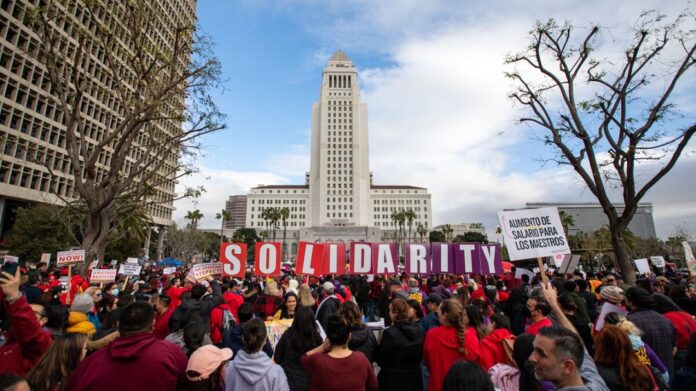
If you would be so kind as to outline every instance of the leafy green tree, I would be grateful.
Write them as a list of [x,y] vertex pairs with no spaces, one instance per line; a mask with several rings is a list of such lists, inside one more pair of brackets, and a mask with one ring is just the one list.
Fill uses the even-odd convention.
[[428,233],[427,227],[426,229],[423,225],[424,224],[418,223],[418,224],[416,228],[416,232],[419,237],[421,242],[423,242],[425,237]]
[[258,235],[256,230],[252,228],[240,228],[235,231],[233,235],[232,240],[236,242],[244,242],[247,246],[247,262],[250,263],[254,259],[255,243],[263,239]]
[[201,211],[197,209],[192,211],[188,211],[186,215],[185,214],[185,219],[190,221],[189,226],[190,230],[196,230],[197,228],[198,222],[205,216],[200,212]]
[[408,235],[406,240],[408,241],[412,240],[411,233],[412,228],[414,220],[416,219],[416,213],[412,210],[414,209],[408,209],[404,211],[404,215],[406,222],[407,227],[408,225]]
[[21,262],[39,262],[42,253],[52,253],[52,260],[55,261],[55,253],[80,245],[80,241],[76,233],[80,228],[70,224],[61,213],[61,208],[39,204],[33,206],[16,208],[16,220],[7,237],[7,248],[10,254],[18,256]]
[[450,224],[445,224],[442,228],[441,230],[442,232],[445,236],[447,242],[451,242],[453,238],[453,229]]
[[433,243],[440,242],[438,243],[447,242],[445,234],[441,231],[437,230],[434,230],[429,232],[429,243]]
[[453,242],[481,243],[484,244],[489,242],[486,235],[478,232],[468,231],[462,235],[458,235],[454,237]]

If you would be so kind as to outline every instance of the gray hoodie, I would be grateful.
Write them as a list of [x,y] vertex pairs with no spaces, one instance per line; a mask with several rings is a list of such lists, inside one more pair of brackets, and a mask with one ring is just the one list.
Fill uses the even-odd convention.
[[287,379],[282,367],[273,363],[269,357],[263,352],[259,352],[251,354],[247,353],[243,350],[239,350],[234,360],[230,362],[226,372],[225,381],[225,385],[226,391],[256,391],[260,390],[277,391],[289,391]]

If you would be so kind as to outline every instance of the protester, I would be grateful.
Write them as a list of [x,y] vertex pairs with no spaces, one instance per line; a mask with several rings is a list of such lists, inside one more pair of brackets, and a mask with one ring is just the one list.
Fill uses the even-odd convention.
[[309,391],[360,390],[378,390],[378,383],[371,364],[361,352],[352,352],[348,347],[351,331],[350,324],[338,314],[334,314],[328,317],[326,331],[328,338],[323,344],[309,351],[301,360],[301,364],[306,371],[311,374]]
[[[183,322],[184,315],[188,312],[196,312],[200,317],[208,334],[210,333],[210,314],[214,308],[223,302],[221,290],[219,283],[209,276],[205,282],[209,283],[209,287],[201,283],[195,285],[191,288],[190,297],[183,298],[181,303],[172,314],[169,321],[169,327],[170,331],[174,332],[179,330],[185,326]],[[207,292],[210,287],[212,292]]]
[[275,320],[288,319],[292,319],[294,318],[298,303],[298,297],[295,291],[289,291],[285,296],[284,301],[279,310],[274,314],[273,319]]
[[540,297],[538,291],[532,293],[532,297],[527,300],[526,317],[530,319],[531,323],[524,332],[531,335],[536,335],[541,328],[552,326],[553,324],[549,318],[547,317],[551,311],[549,305],[543,297]]
[[210,339],[216,346],[220,346],[222,342],[224,334],[228,332],[231,326],[236,325],[236,320],[233,316],[227,303],[223,301],[211,311],[210,318]]
[[322,344],[322,339],[318,330],[318,325],[314,319],[314,315],[310,307],[300,306],[294,318],[291,326],[281,337],[275,349],[274,357],[274,361],[282,367],[287,378],[290,391],[308,390],[310,382],[310,374],[305,371],[301,364],[301,358],[307,352]]
[[642,364],[633,350],[630,340],[624,331],[613,325],[605,325],[596,337],[597,348],[594,358],[599,373],[611,391],[643,390],[648,391],[658,388],[664,388],[663,384],[657,384],[661,380],[659,373],[653,374],[650,366]]
[[578,295],[584,300],[587,306],[588,314],[590,321],[593,322],[595,321],[598,315],[597,308],[596,298],[594,294],[588,290],[589,287],[588,282],[582,279],[578,279],[575,281],[579,289]]
[[565,293],[558,298],[558,301],[564,314],[573,325],[578,332],[583,341],[584,345],[590,355],[594,355],[594,342],[591,328],[588,322],[577,314],[577,301],[571,294]]
[[185,388],[190,391],[221,391],[225,389],[224,379],[226,366],[233,354],[231,350],[226,348],[220,349],[212,345],[207,345],[201,347],[191,354],[186,371],[187,381]]
[[647,344],[641,339],[642,331],[622,314],[611,312],[606,315],[605,320],[605,325],[615,325],[625,332],[631,341],[632,347],[638,358],[642,364],[654,367],[660,372],[662,379],[665,384],[669,383],[670,376],[666,366],[662,362],[661,360],[648,344]]
[[173,332],[166,336],[164,340],[175,344],[180,347],[187,357],[192,353],[191,348],[195,349],[201,346],[212,344],[212,342],[206,333],[200,316],[197,312],[186,312],[182,320],[185,326],[179,330]]
[[305,283],[300,285],[298,292],[298,296],[299,306],[305,306],[311,308],[314,313],[316,313],[317,305],[316,301],[312,295],[311,290],[309,285]]
[[439,326],[439,318],[437,310],[443,299],[439,294],[435,293],[431,293],[428,297],[427,302],[427,314],[419,322],[423,332],[424,337],[429,329]]
[[26,379],[32,390],[37,391],[48,391],[61,390],[72,372],[76,369],[78,365],[86,356],[88,338],[86,334],[76,333],[69,333],[57,338],[33,368],[27,374]]
[[328,281],[322,284],[323,296],[316,310],[316,318],[319,323],[325,331],[327,327],[328,317],[338,312],[340,303],[334,292],[334,284]]
[[674,360],[673,351],[676,346],[676,336],[675,329],[671,322],[661,315],[653,310],[654,303],[647,291],[641,288],[631,287],[626,293],[626,303],[629,310],[627,318],[643,331],[642,340],[652,348],[660,359],[666,366],[671,377],[674,377]]
[[42,329],[42,325],[46,323],[46,318],[39,314],[35,314],[24,296],[20,291],[21,272],[19,268],[14,276],[4,271],[0,277],[0,284],[1,288],[0,301],[11,329],[1,334],[5,342],[0,347],[0,373],[13,373],[23,376],[36,364],[52,343],[53,339],[50,333]]
[[687,356],[683,367],[677,370],[672,387],[673,391],[692,391],[696,382],[696,333],[691,335],[691,336],[688,348]]
[[[243,337],[244,329],[244,325],[254,318],[254,306],[250,303],[243,303],[238,310],[239,320],[239,324],[233,325],[223,337],[222,347],[230,348],[234,352],[234,357],[238,357],[238,352],[243,349],[245,345],[245,341]],[[273,351],[269,340],[263,346],[263,352],[267,354],[269,358],[273,356]]]
[[254,310],[257,316],[264,320],[272,320],[273,316],[280,308],[283,303],[282,294],[279,289],[277,283],[274,281],[269,281],[264,288],[264,295],[258,298],[254,304]]
[[181,349],[170,342],[158,340],[152,333],[154,322],[154,309],[147,302],[135,302],[124,308],[119,320],[119,331],[121,336],[106,347],[97,351],[85,359],[71,375],[65,388],[66,391],[90,390],[102,389],[106,385],[117,385],[121,389],[173,390],[184,384],[187,359]]
[[155,324],[154,328],[153,333],[157,338],[161,339],[165,339],[168,334],[170,334],[169,325],[169,320],[174,310],[171,306],[171,300],[168,296],[164,295],[160,295],[155,305],[156,314],[155,317]]
[[68,326],[65,330],[70,333],[82,333],[90,336],[96,333],[97,329],[93,323],[89,321],[88,314],[93,311],[94,303],[91,295],[87,293],[75,295],[75,296],[70,307],[70,312],[68,320]]
[[442,387],[442,391],[495,391],[493,384],[489,376],[481,368],[481,367],[470,361],[463,360],[459,360],[452,365],[444,379]]
[[443,379],[451,366],[457,359],[466,359],[475,362],[479,362],[479,342],[475,332],[470,332],[471,329],[465,331],[468,321],[461,305],[456,299],[448,299],[443,301],[438,310],[440,326],[432,329],[426,334],[423,350],[423,358],[430,375],[428,390],[441,390]]
[[267,340],[267,334],[264,322],[258,318],[254,318],[244,323],[243,329],[244,347],[237,353],[235,358],[228,366],[225,377],[225,386],[227,391],[242,391],[246,390],[263,391],[278,391],[289,390],[287,378],[282,368],[272,362],[268,355],[261,351]]
[[92,286],[85,290],[85,294],[91,295],[94,305],[91,311],[87,313],[88,318],[90,322],[92,322],[98,332],[101,327],[100,319],[99,318],[97,309],[99,305],[103,298],[103,294],[102,290],[98,287]]
[[674,363],[675,371],[682,367],[686,359],[688,346],[691,335],[696,332],[696,318],[692,315],[684,311],[676,305],[673,301],[663,294],[656,293],[651,296],[655,304],[654,310],[662,315],[670,321],[674,327],[676,336],[676,345],[677,351],[674,357]]
[[514,365],[511,355],[515,337],[510,331],[510,321],[503,313],[497,313],[491,316],[491,321],[490,326],[492,331],[480,341],[480,363],[482,368],[487,372],[493,365],[501,363],[510,365]]
[[[517,368],[519,369],[517,388],[520,391],[540,391],[545,390],[541,382],[536,378],[534,364],[528,360],[534,349],[533,343],[535,338],[536,337],[529,334],[520,334],[516,339],[513,348],[513,358]],[[510,375],[514,378],[514,373]],[[514,382],[512,388],[514,391]]]
[[0,373],[0,390],[5,391],[30,391],[30,388],[27,382],[20,376],[16,374],[12,373]]
[[[380,369],[378,376],[379,389],[383,391],[387,390],[404,391],[411,390],[418,391],[422,390],[422,380],[421,367],[423,343],[422,331],[417,322],[408,319],[408,313],[410,308],[407,302],[400,298],[395,298],[390,305],[390,314],[392,325],[383,331],[381,340],[375,354],[375,359]],[[348,304],[343,302],[342,306]]]
[[227,304],[228,308],[234,317],[234,319],[238,321],[238,310],[244,301],[243,294],[240,288],[239,282],[235,279],[230,279],[228,290],[224,292],[223,297],[224,302]]
[[371,363],[374,359],[374,355],[378,345],[377,340],[373,333],[363,322],[363,315],[360,311],[359,307],[353,301],[347,301],[340,304],[338,312],[351,326],[351,337],[348,346],[351,351],[355,351],[362,352]]

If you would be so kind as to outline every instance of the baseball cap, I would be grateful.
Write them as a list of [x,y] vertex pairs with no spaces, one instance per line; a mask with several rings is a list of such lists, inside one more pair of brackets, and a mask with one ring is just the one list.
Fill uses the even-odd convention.
[[327,281],[322,284],[322,288],[326,291],[328,292],[329,291],[333,292],[335,288],[333,283],[329,281]]
[[226,348],[220,349],[213,345],[204,345],[192,353],[189,360],[186,372],[188,379],[192,381],[198,381],[207,379],[211,374],[215,372],[222,362],[232,359],[233,353],[232,349]]

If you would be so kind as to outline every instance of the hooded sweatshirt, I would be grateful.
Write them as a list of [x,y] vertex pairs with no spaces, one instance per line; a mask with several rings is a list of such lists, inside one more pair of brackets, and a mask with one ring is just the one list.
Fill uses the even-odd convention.
[[418,323],[411,321],[399,321],[385,330],[375,356],[375,360],[380,368],[378,379],[380,390],[392,390],[405,391],[409,390],[418,391],[422,390],[422,379],[421,368],[423,341],[422,331]]
[[457,328],[450,326],[439,326],[428,331],[425,340],[423,348],[423,355],[424,361],[430,373],[430,378],[428,386],[428,390],[440,390],[445,376],[452,365],[457,360],[465,359],[479,364],[479,342],[475,331],[472,327],[468,327],[465,331],[463,345],[466,350],[466,355],[461,355],[458,350]]
[[502,341],[508,339],[514,339],[515,337],[511,332],[504,328],[495,329],[495,330],[481,341],[480,342],[480,351],[481,349],[480,359],[481,365],[486,372],[495,364],[512,364],[509,359]]
[[111,391],[136,390],[174,390],[186,380],[187,358],[179,347],[169,342],[157,339],[152,333],[148,332],[118,338],[106,347],[98,350],[84,360],[77,368],[70,377],[64,391],[89,390]]
[[352,327],[351,334],[351,338],[348,344],[349,350],[362,352],[370,362],[374,361],[374,356],[378,343],[376,338],[371,330],[364,326],[356,326],[358,325]]
[[243,391],[247,390],[252,391],[289,391],[287,379],[283,370],[279,365],[273,363],[269,357],[263,352],[258,352],[250,354],[241,349],[234,360],[230,362],[226,372],[225,381],[225,386],[227,391]]

